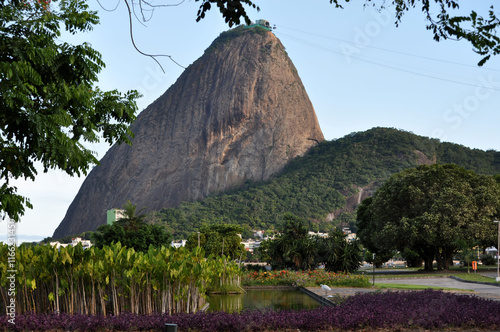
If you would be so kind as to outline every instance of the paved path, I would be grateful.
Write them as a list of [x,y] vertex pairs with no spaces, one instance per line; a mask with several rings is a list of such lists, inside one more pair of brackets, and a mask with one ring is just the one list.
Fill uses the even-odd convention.
[[497,275],[498,276],[496,271],[494,272],[484,272],[480,273],[481,275],[495,279],[496,279]]
[[[478,296],[489,299],[500,301],[500,287],[497,286],[473,283],[459,281],[448,277],[443,277],[441,278],[411,278],[389,279],[383,279],[375,280],[375,285],[378,283],[391,284],[389,283],[400,284],[418,285],[447,288],[455,288],[465,290],[471,290],[474,292],[454,291],[453,292],[464,294],[469,294],[473,296]],[[366,288],[347,288],[333,287],[331,291],[326,292],[319,287],[307,287],[307,289],[323,297],[327,297],[328,295],[345,297],[361,293],[380,291],[380,289]],[[384,289],[381,291],[388,291],[388,289]]]
[[449,288],[454,288],[475,291],[471,294],[479,296],[500,301],[500,287],[498,286],[459,281],[455,279],[447,277],[441,278],[433,278],[395,279],[380,279],[375,281],[375,284],[380,283],[390,284],[391,283],[398,284],[419,285],[436,287]]

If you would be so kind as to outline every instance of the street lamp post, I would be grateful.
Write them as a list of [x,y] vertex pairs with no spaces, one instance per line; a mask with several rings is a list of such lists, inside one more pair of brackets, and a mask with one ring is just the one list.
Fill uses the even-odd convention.
[[198,236],[198,247],[200,247],[200,232],[199,231],[197,232]]
[[500,221],[498,220],[494,220],[494,222],[498,224],[498,237],[497,252],[496,257],[497,255],[497,274],[496,281],[499,282],[500,282]]
[[373,280],[373,286],[375,286],[375,259],[376,255],[377,254],[373,253],[373,274],[372,272]]

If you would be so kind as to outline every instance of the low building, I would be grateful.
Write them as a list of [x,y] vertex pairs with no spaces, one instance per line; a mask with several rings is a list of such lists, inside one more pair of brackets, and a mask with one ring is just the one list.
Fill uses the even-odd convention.
[[263,239],[264,237],[264,233],[266,233],[262,230],[254,230],[253,233],[255,238],[258,238]]
[[66,247],[70,244],[63,244],[58,241],[53,241],[55,242],[50,242],[50,246],[53,247],[55,246],[57,250],[58,249],[61,247]]
[[251,252],[253,253],[256,248],[260,247],[261,241],[259,240],[247,239],[249,240],[243,240],[241,243],[243,244],[246,251]]
[[350,233],[348,234],[347,235],[346,240],[348,241],[352,241],[356,240],[356,233]]
[[73,247],[79,244],[80,243],[83,247],[85,249],[91,248],[92,244],[90,240],[83,240],[82,238],[78,237],[75,238],[72,238],[72,242],[70,243],[60,243],[59,241],[51,242],[50,241],[50,246],[54,246],[58,249],[61,247],[73,246]]
[[350,228],[348,227],[343,227],[342,232],[345,234],[351,234],[352,232]]
[[326,238],[330,235],[328,233],[324,233],[316,232],[309,231],[308,234],[308,235],[312,236],[316,236],[324,238]]
[[78,237],[74,238],[73,237],[71,245],[74,246],[75,246],[79,243],[81,243],[84,249],[87,249],[91,247],[92,245],[92,244],[90,240],[82,240],[82,238]]
[[496,258],[497,252],[497,248],[495,247],[488,247],[490,248],[486,248],[485,251],[486,254],[489,255],[494,256],[492,257]]
[[171,246],[177,248],[184,247],[186,244],[187,240],[183,239],[179,240],[174,240],[171,242]]

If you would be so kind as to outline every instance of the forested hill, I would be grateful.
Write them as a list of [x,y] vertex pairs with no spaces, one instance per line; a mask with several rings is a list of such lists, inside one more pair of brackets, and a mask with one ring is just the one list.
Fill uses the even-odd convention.
[[354,210],[357,203],[374,192],[392,174],[421,164],[440,163],[454,163],[479,173],[491,175],[500,174],[500,151],[483,151],[424,137],[409,132],[387,128],[374,128],[364,132],[353,133],[337,140],[321,142],[304,156],[292,160],[279,175],[269,181],[254,183],[247,183],[240,189],[211,196],[201,201],[190,203],[182,203],[179,207],[164,209],[155,213],[156,222],[162,222],[173,233],[175,238],[183,238],[206,222],[221,222],[242,224],[247,229],[273,229],[286,211],[313,221],[313,227],[325,232],[341,223],[354,225]]

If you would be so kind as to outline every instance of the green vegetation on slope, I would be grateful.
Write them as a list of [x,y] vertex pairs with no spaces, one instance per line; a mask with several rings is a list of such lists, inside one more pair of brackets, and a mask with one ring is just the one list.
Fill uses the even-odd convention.
[[232,40],[242,35],[247,33],[263,35],[269,33],[269,30],[259,26],[250,27],[239,26],[235,28],[227,31],[222,32],[212,43],[204,52],[207,53],[218,50],[221,46],[228,43]]
[[359,189],[370,185],[375,189],[381,185],[393,174],[422,163],[430,163],[434,160],[439,163],[454,163],[481,174],[500,174],[500,152],[473,150],[456,144],[444,143],[408,132],[387,128],[374,128],[364,132],[353,133],[337,140],[321,142],[306,154],[291,161],[281,173],[269,181],[256,183],[247,182],[239,189],[207,197],[205,200],[191,203],[182,203],[178,208],[167,208],[155,213],[154,218],[164,224],[173,234],[175,238],[187,238],[189,233],[201,227],[203,223],[219,222],[240,224],[247,229],[273,230],[287,212],[313,221],[313,230],[328,231],[334,228],[342,221],[348,223],[353,220],[353,214],[348,212],[329,222],[324,221],[331,212],[346,207],[346,198],[356,193]]

